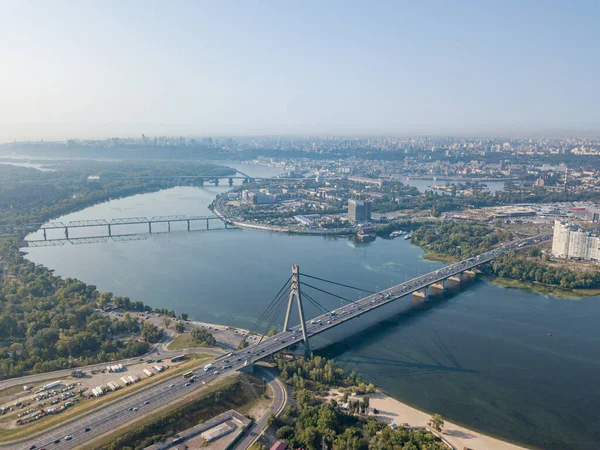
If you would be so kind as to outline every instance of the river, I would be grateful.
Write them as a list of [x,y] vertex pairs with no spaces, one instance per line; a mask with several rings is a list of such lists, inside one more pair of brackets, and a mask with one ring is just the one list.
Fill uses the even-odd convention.
[[[437,412],[466,426],[531,446],[550,449],[600,449],[600,423],[595,419],[600,400],[597,377],[600,372],[599,297],[570,301],[499,287],[479,280],[468,287],[420,306],[412,306],[410,299],[402,299],[392,306],[351,322],[314,343],[325,347],[320,352],[333,357],[348,370],[355,370],[393,397],[430,412]],[[158,224],[145,240],[26,249],[30,260],[50,268],[63,277],[75,277],[105,290],[156,306],[188,312],[193,319],[250,328],[291,274],[291,264],[299,264],[302,272],[372,290],[382,289],[443,265],[422,258],[423,252],[403,239],[381,240],[359,245],[346,238],[295,236],[246,230],[184,231],[185,225],[174,225],[171,234]],[[114,200],[58,219],[64,221],[86,219],[184,214],[189,216],[210,214],[207,205],[228,186],[176,188]],[[235,164],[241,170],[254,176],[272,176],[279,169]],[[341,300],[312,291],[311,296],[328,308],[339,306]],[[352,300],[365,293],[318,285]],[[147,226],[125,226],[119,233],[147,232]],[[61,230],[50,230],[49,238],[61,237]],[[316,315],[316,309],[307,304],[307,316]],[[88,234],[75,229],[70,237]],[[354,335],[354,326],[367,328]]]

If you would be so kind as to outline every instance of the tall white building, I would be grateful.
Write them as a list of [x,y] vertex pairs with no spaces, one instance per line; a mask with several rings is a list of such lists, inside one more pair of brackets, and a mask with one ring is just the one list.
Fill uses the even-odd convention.
[[559,220],[555,220],[552,250],[553,256],[561,258],[573,258],[587,260],[600,260],[600,237],[593,236],[576,226],[570,225],[566,222]]

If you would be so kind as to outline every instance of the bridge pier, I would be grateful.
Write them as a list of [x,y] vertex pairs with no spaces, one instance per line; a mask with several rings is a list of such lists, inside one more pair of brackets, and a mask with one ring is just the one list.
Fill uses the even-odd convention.
[[70,239],[69,238],[68,226],[67,228],[66,226],[64,231],[66,239]]
[[112,233],[111,226],[112,225],[108,224],[108,233],[109,237],[112,237]]
[[229,178],[228,182],[229,186],[232,186],[233,184],[233,178]]
[[426,287],[419,290],[413,292],[412,295],[413,299],[415,299],[421,301],[421,302],[426,300],[427,295],[427,287]]
[[168,223],[168,233],[172,232],[171,231],[171,223],[170,221],[166,222]]
[[215,178],[214,181],[215,186],[219,186],[219,179],[217,178]]
[[148,221],[149,230],[149,234],[152,234],[152,229],[151,224],[153,223],[149,222]]
[[445,289],[445,287],[444,280],[439,281],[441,282],[431,284],[430,286],[431,290],[444,291]]
[[249,180],[248,178],[244,178],[242,181],[242,184],[246,184],[250,181]]
[[188,218],[187,223],[187,231],[190,231],[190,221]]
[[43,236],[44,240],[47,240],[47,235],[45,227],[43,230]]
[[204,179],[202,178],[199,179],[199,184],[200,186],[204,186]]
[[206,222],[206,228],[208,231],[209,227],[209,220],[207,217]]

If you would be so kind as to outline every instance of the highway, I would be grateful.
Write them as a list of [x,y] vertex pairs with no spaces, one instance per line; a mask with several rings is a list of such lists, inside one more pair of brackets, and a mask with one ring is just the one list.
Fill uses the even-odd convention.
[[[165,350],[163,346],[160,350],[156,347],[144,355],[132,358],[115,361],[101,363],[85,366],[31,375],[0,381],[0,391],[10,387],[25,384],[32,384],[37,382],[41,382],[45,380],[70,376],[74,370],[79,369],[85,371],[100,370],[105,369],[107,365],[121,364],[126,365],[134,364],[149,357],[154,357],[158,356],[163,359],[169,359],[175,356],[185,353],[194,353],[211,354],[217,356],[227,352],[219,348],[195,348],[184,350],[175,351]],[[166,336],[158,345],[170,342],[170,337]]]
[[[266,338],[247,348],[218,357],[211,368],[205,371],[200,369],[195,371],[197,381],[186,387],[186,381],[180,377],[174,381],[167,380],[86,415],[32,440],[26,444],[2,447],[9,449],[30,449],[34,444],[36,448],[57,449],[69,449],[111,430],[178,398],[220,377],[241,369],[303,340],[299,325],[270,338]],[[361,299],[315,318],[307,322],[307,334],[309,338],[428,286],[488,262],[505,253],[551,240],[551,235],[542,235],[536,237],[512,242],[480,255],[426,274]],[[67,435],[72,436],[71,440],[64,439]]]

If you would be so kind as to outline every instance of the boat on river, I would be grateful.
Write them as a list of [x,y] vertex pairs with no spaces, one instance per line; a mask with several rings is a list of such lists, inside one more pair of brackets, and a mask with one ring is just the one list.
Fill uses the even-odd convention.
[[391,238],[399,237],[403,235],[404,233],[404,232],[400,230],[395,230],[397,231],[393,231],[389,236]]

